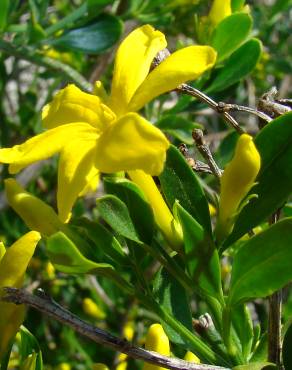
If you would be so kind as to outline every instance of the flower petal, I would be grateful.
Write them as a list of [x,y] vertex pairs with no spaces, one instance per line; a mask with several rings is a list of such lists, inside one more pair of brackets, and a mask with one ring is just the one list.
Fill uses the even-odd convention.
[[97,186],[97,179],[98,171],[94,166],[96,142],[96,137],[95,139],[90,135],[87,137],[79,138],[73,141],[62,150],[59,163],[58,174],[58,181],[57,202],[59,214],[59,217],[63,222],[67,222],[70,217],[72,208],[77,198],[88,186],[92,185],[94,179]]
[[162,132],[136,113],[129,113],[118,120],[113,124],[100,136],[97,147],[96,158],[96,166],[102,172],[109,173],[118,171],[140,169],[149,174],[153,175],[157,175],[161,173],[165,161],[166,151],[170,144]]
[[28,140],[22,144],[9,148],[0,149],[0,163],[6,163],[10,164],[9,171],[12,174],[19,172],[20,170],[34,162],[48,158],[61,151],[64,146],[76,138],[81,138],[85,135],[90,134],[97,137],[97,130],[85,123],[74,123],[72,124],[62,125],[53,129],[51,129]]
[[3,287],[8,286],[19,287],[22,281],[22,278],[25,272],[29,262],[33,254],[37,244],[41,237],[40,233],[34,231],[30,231],[15,242],[11,247],[7,249],[5,254],[2,259],[0,265],[0,286]]
[[154,98],[166,92],[174,89],[184,82],[196,79],[208,69],[212,67],[216,60],[216,52],[212,47],[206,46],[190,46],[179,50],[172,54],[167,58],[152,71],[138,89],[129,104],[129,111],[137,111]]
[[113,120],[115,117],[114,113],[107,107],[103,104],[98,96],[86,93],[82,91],[75,85],[71,84],[61,90],[56,94],[51,103],[48,104],[44,107],[42,112],[43,126],[50,129],[64,124],[76,122],[85,122],[101,130],[104,124],[109,121]]
[[149,72],[151,64],[154,58],[159,51],[165,48],[167,44],[164,35],[149,25],[144,25],[130,33],[124,40],[119,47],[116,55],[112,86],[110,104],[110,106],[118,116],[128,111],[127,106],[138,87],[146,77]]

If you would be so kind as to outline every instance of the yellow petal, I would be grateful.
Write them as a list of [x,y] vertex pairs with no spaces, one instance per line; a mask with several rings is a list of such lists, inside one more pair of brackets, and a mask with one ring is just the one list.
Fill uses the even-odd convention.
[[208,17],[213,24],[216,25],[221,22],[224,18],[232,14],[231,4],[231,0],[214,0],[210,11]]
[[0,263],[2,258],[6,252],[6,249],[3,242],[0,242]]
[[95,137],[89,134],[88,137],[84,136],[72,141],[62,150],[59,162],[58,173],[58,182],[57,201],[59,214],[59,218],[64,222],[67,222],[70,217],[71,210],[77,198],[88,186],[92,185],[92,180],[97,178],[98,171],[93,164],[95,157],[95,149],[97,136]]
[[166,156],[166,151],[170,144],[162,132],[136,113],[129,113],[118,120],[113,124],[109,126],[107,130],[101,135],[98,143],[96,155],[96,167],[102,172],[108,173],[138,169],[141,169],[148,174],[157,175],[162,171]]
[[157,53],[161,50],[165,48],[167,44],[164,35],[149,25],[144,25],[130,33],[124,40],[119,47],[116,55],[111,94],[110,105],[116,114],[120,115],[128,111],[127,106],[138,87],[146,77],[148,73],[152,62]]
[[58,231],[62,230],[63,225],[55,212],[52,207],[51,207],[38,198],[34,196],[21,187],[14,179],[10,178],[5,180],[5,189],[7,200],[10,205],[14,210],[22,219],[25,223],[30,229],[38,231],[45,236],[49,236]]
[[28,140],[22,144],[9,148],[0,149],[0,163],[10,163],[9,172],[13,174],[18,172],[25,167],[37,161],[46,159],[61,151],[65,145],[76,138],[79,138],[90,133],[93,135],[97,135],[96,129],[85,123],[75,123],[64,125],[51,129]]
[[78,122],[84,122],[96,127],[99,131],[104,127],[102,126],[116,117],[111,110],[103,104],[98,96],[86,93],[82,91],[77,87],[75,85],[71,84],[57,93],[50,104],[48,104],[43,108],[42,117],[44,127],[48,128],[52,128],[69,123]]
[[143,107],[147,103],[156,97],[168,91],[170,91],[176,88],[181,84],[187,81],[196,79],[215,64],[217,53],[212,47],[206,46],[190,46],[179,50],[169,56],[150,73],[135,93],[129,105],[129,111],[137,111]]
[[[168,338],[160,324],[154,324],[152,325],[151,325],[148,331],[146,339],[145,348],[148,350],[158,352],[158,353],[167,356],[171,355],[170,354],[170,349],[169,342]],[[162,370],[165,368],[154,365],[148,363],[144,363],[143,370]]]
[[39,232],[34,231],[30,231],[19,239],[9,248],[7,250],[0,263],[0,287],[11,286],[15,287],[19,287],[23,276],[25,272],[29,262],[35,250],[37,244],[41,237]]

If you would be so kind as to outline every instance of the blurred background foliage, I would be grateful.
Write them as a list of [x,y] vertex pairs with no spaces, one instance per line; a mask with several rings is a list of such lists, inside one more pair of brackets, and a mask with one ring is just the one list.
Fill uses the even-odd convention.
[[[200,79],[193,85],[219,101],[255,107],[260,96],[275,85],[279,90],[279,97],[288,97],[291,84],[291,29],[289,25],[291,14],[291,0],[262,0],[252,1],[232,0],[233,14],[214,27],[205,22],[212,1],[188,0],[25,0],[0,0],[0,147],[12,146],[41,131],[41,109],[52,97],[55,91],[72,82],[88,92],[95,81],[100,80],[109,90],[115,51],[120,40],[138,25],[149,23],[166,34],[169,51],[191,44],[210,44],[217,49],[219,57],[215,68]],[[151,313],[136,305],[135,301],[124,295],[108,280],[66,275],[56,272],[46,256],[44,249],[40,246],[30,265],[26,283],[34,287],[41,286],[59,302],[83,318],[121,336],[126,323],[133,327],[135,340],[142,345],[146,327],[156,318]],[[191,130],[196,127],[202,127],[221,168],[229,160],[235,144],[236,135],[217,114],[205,105],[187,96],[180,96],[173,92],[157,99],[144,108],[144,115],[166,133],[176,145],[184,142],[192,150]],[[112,368],[119,362],[118,355],[79,337],[71,330],[45,318],[35,311],[29,311],[25,325],[37,338],[43,354],[45,369],[92,369],[95,362],[104,362]],[[27,189],[51,205],[55,206],[56,170],[56,159],[36,164],[24,170],[17,178]],[[0,170],[0,239],[9,245],[27,230],[20,218],[8,207],[3,191],[3,179],[9,175],[3,165]],[[79,217],[93,208],[96,196],[103,194],[100,187],[98,192],[75,206],[74,215]],[[257,130],[257,118],[244,114],[235,114],[238,120],[251,134]],[[267,315],[265,304],[259,299],[252,307],[256,318],[266,327]],[[16,360],[10,366],[17,366],[22,347],[16,344],[12,353]],[[292,314],[292,298],[284,307],[284,321]],[[194,309],[197,315],[204,312],[204,304],[194,300]],[[223,281],[231,267],[226,264],[223,268]],[[129,360],[128,369],[138,368],[138,363],[133,364]],[[206,177],[206,186],[212,185],[212,179]],[[29,333],[23,330],[22,336],[30,338]],[[291,213],[291,207],[286,206],[287,215]]]

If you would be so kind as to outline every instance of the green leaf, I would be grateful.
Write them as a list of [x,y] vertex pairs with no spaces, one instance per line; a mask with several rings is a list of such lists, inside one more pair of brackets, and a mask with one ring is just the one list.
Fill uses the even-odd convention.
[[210,86],[206,89],[206,93],[214,92],[218,92],[226,89],[240,80],[250,73],[254,68],[261,54],[262,48],[261,42],[257,39],[251,39],[245,43],[232,54],[226,61],[223,68],[218,72],[214,80],[212,81]]
[[101,216],[116,232],[125,237],[136,242],[139,242],[139,236],[137,232],[133,223],[126,205],[120,199],[115,196],[108,195],[101,198],[97,199],[97,208]]
[[7,20],[9,11],[9,8],[10,0],[1,0],[0,3],[0,31],[4,30],[7,24]]
[[231,2],[232,12],[240,11],[244,5],[245,1],[246,0],[232,0]]
[[285,203],[292,191],[292,119],[292,112],[290,112],[274,120],[263,128],[255,138],[255,143],[260,154],[261,158],[261,169],[257,179],[258,184],[250,190],[250,194],[258,194],[258,198],[251,200],[242,210],[236,220],[233,231],[223,245],[223,249],[227,247],[251,229],[267,219],[274,212]]
[[260,338],[258,343],[257,343],[254,351],[250,360],[252,362],[264,362],[268,357],[268,336],[266,331]]
[[233,367],[232,370],[277,370],[277,366],[271,363],[267,362],[257,362],[253,363],[250,363],[245,365],[241,365]]
[[56,269],[62,272],[72,274],[94,274],[104,276],[109,276],[114,269],[110,264],[93,262],[82,255],[76,246],[66,235],[61,232],[57,232],[51,236],[47,240],[47,246],[46,251],[51,261],[54,265]]
[[176,200],[178,200],[180,204],[196,221],[200,223],[206,232],[212,234],[208,203],[198,178],[189,165],[181,153],[173,146],[170,147],[167,153],[167,157],[164,169],[162,173],[159,177],[162,189],[171,210]]
[[218,63],[225,59],[241,45],[246,39],[249,34],[252,27],[252,18],[246,13],[236,13],[227,17],[220,22],[216,28],[212,36],[211,46],[214,47],[218,54],[216,63]]
[[21,325],[20,332],[21,337],[20,352],[21,361],[20,359],[21,369],[34,370],[42,370],[43,366],[42,355],[39,344],[37,340],[34,336],[28,329]]
[[291,266],[292,256],[292,235],[291,231],[292,223],[292,218],[287,218],[275,224],[266,230],[251,238],[243,244],[235,256],[233,263],[229,296],[228,299],[229,305],[234,305],[241,302],[247,301],[253,298],[266,297],[282,287],[292,280],[292,270]]
[[198,287],[198,290],[205,294],[209,295],[222,301],[223,295],[221,285],[221,278],[220,265],[218,253],[213,242],[208,234],[204,230],[200,224],[180,205],[176,203],[174,208],[183,229],[184,241],[184,248],[186,259],[186,265],[194,282],[194,285]]
[[292,369],[292,353],[291,349],[292,337],[292,322],[291,322],[289,327],[285,334],[283,344],[283,362],[285,369]]
[[125,203],[128,209],[130,216],[140,240],[148,244],[150,244],[152,240],[154,231],[154,219],[153,212],[151,207],[147,201],[143,193],[137,185],[132,182],[128,180],[123,178],[118,178],[108,177],[103,179],[106,192],[112,194],[116,196]]
[[55,47],[65,50],[70,50],[77,51],[89,54],[98,54],[110,48],[119,40],[122,30],[122,24],[119,19],[111,15],[105,14],[99,17],[93,22],[83,27],[70,30],[66,32],[59,37],[51,40],[47,40],[47,42]]
[[227,164],[229,162],[230,162],[234,154],[235,149],[237,141],[239,137],[239,134],[235,131],[233,130],[226,135],[220,143],[218,148],[215,154],[215,158],[216,162],[220,168],[224,168]]
[[[169,274],[165,268],[161,268],[158,273],[154,281],[153,293],[158,303],[173,317],[183,325],[191,331],[192,331],[192,318],[188,298],[185,290],[173,276]],[[168,336],[172,342],[183,345],[185,344],[185,339],[181,335],[163,321],[163,326]]]
[[77,221],[78,228],[81,228],[86,235],[88,239],[94,243],[96,248],[102,251],[102,253],[110,257],[114,261],[119,264],[123,265],[127,264],[127,257],[118,241],[113,235],[110,231],[109,231],[102,225],[100,223],[91,221],[85,218],[82,218]]
[[202,125],[188,120],[182,117],[175,115],[166,115],[156,123],[156,126],[165,132],[169,134],[182,142],[190,145],[193,144],[192,131],[195,128],[202,128]]
[[253,342],[253,328],[251,316],[247,306],[244,303],[233,308],[232,313],[232,323],[238,337],[240,341],[242,349],[242,354],[246,362],[248,361],[252,346]]

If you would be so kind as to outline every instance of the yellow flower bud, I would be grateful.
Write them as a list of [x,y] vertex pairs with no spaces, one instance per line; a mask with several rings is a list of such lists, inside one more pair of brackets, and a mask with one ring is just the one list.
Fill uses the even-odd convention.
[[256,147],[253,142],[252,137],[247,134],[242,134],[238,140],[234,156],[230,163],[227,165],[221,178],[221,186],[219,208],[219,217],[216,230],[217,238],[220,241],[231,232],[238,207],[243,199],[252,187],[259,171],[261,162],[259,154]]
[[55,277],[55,268],[51,262],[49,261],[48,261],[45,266],[46,277],[51,280],[53,280]]
[[82,302],[83,311],[90,316],[96,319],[101,320],[105,318],[106,316],[106,315],[98,305],[90,298],[84,298]]
[[124,338],[125,338],[129,341],[131,341],[133,339],[134,333],[134,322],[132,321],[127,321],[127,322],[123,328],[123,334]]
[[190,362],[196,363],[199,364],[201,362],[199,358],[193,353],[189,351],[187,351],[184,357],[184,360]]
[[10,205],[14,210],[23,220],[30,229],[38,231],[45,236],[49,236],[58,231],[63,229],[63,224],[58,217],[53,208],[49,206],[38,198],[27,192],[13,179],[9,178],[4,181],[5,185],[5,189],[7,198]]
[[223,19],[232,14],[231,4],[231,0],[214,0],[210,11],[208,17],[212,24],[215,26],[220,23]]
[[[158,352],[158,353],[167,356],[171,355],[170,354],[170,349],[169,340],[161,325],[157,323],[152,325],[151,325],[148,331],[146,338],[145,348],[148,350]],[[147,363],[144,363],[143,370],[160,370],[165,368],[161,367]]]
[[210,203],[208,203],[209,211],[211,217],[215,216],[217,212],[216,208]]

